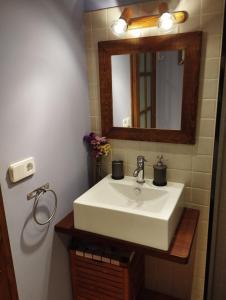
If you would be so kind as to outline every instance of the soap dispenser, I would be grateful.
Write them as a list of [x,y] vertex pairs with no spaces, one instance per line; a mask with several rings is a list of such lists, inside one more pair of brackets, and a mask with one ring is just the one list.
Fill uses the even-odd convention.
[[167,185],[166,174],[167,167],[163,162],[163,155],[157,157],[158,159],[157,164],[156,164],[153,166],[154,170],[154,177],[153,184],[157,186],[163,186]]

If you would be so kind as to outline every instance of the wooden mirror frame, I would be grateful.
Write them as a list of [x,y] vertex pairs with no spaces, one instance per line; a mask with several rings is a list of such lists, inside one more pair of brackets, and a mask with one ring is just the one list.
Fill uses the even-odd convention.
[[[199,79],[201,55],[201,51],[202,31],[167,35],[109,41],[98,42],[99,54],[100,93],[101,111],[101,116],[102,134],[108,138],[117,139],[174,143],[185,144],[195,144],[196,121],[197,113]],[[181,126],[181,130],[153,129],[131,128],[113,127],[112,78],[111,59],[111,55],[132,54],[142,52],[155,51],[178,50],[183,48],[185,51],[184,68],[183,89]]]

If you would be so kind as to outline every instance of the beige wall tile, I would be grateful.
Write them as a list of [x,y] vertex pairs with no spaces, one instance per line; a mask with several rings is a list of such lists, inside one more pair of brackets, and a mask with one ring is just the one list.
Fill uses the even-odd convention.
[[203,155],[195,155],[197,156],[193,156],[192,161],[192,170],[195,171],[209,173],[211,173],[212,165],[212,158],[211,156]]
[[183,195],[184,202],[191,202],[192,193],[192,189],[189,187],[185,187]]
[[126,152],[126,163],[132,165],[136,165],[137,161],[137,156],[141,154],[140,153],[139,149],[135,150],[136,149],[128,149]]
[[86,32],[87,31],[91,30],[92,26],[91,14],[93,13],[87,13],[89,12],[85,13],[84,14],[84,20],[83,18],[84,22],[84,26]]
[[216,107],[217,103],[216,100],[211,100],[205,99],[200,103],[201,105],[201,118],[207,118],[214,119],[216,115]]
[[203,300],[203,294],[204,284],[204,280],[203,278],[195,277],[194,278],[193,282],[194,282],[192,291],[192,295],[191,300]]
[[193,288],[197,291],[200,290],[200,286],[203,286],[204,284],[204,279],[203,278],[195,277],[194,280]]
[[191,197],[191,201],[194,205],[195,204],[206,206],[209,206],[210,200],[210,191],[208,190],[200,189],[196,188],[192,188]]
[[164,162],[166,163],[168,168],[172,169],[185,170],[191,170],[192,164],[192,157],[191,155],[177,154],[165,154],[167,160]]
[[198,290],[193,289],[192,292],[191,300],[203,300],[203,290],[202,289],[197,291]]
[[198,225],[197,242],[197,249],[200,251],[206,251],[208,235],[208,222],[204,221],[200,221]]
[[193,150],[193,145],[174,144],[166,143],[164,144],[162,143],[156,143],[156,145],[155,146],[159,153],[167,153],[184,154],[192,154]]
[[220,57],[221,47],[221,35],[203,35],[202,50],[202,57],[205,58],[213,58]]
[[92,37],[91,46],[96,49],[98,49],[98,43],[99,41],[103,41],[107,40],[107,29],[105,28],[99,28],[97,29],[93,29],[92,33]]
[[148,36],[152,36],[159,35],[159,31],[158,28],[154,27],[152,28],[146,28],[141,30],[141,36],[143,37]]
[[125,140],[121,143],[123,143],[126,149],[131,150],[140,150],[140,142],[138,141],[132,141],[126,140],[125,142]]
[[190,187],[191,185],[191,173],[192,172],[188,171],[173,169],[168,169],[167,172],[167,180],[170,181],[176,182],[183,183],[187,186],[185,187]]
[[211,175],[206,173],[198,172],[193,172],[192,175],[192,187],[195,188],[206,189],[210,189],[211,179]]
[[112,160],[123,160],[123,161],[125,165],[126,159],[126,154],[125,149],[118,149],[120,148],[114,149],[113,147],[112,152]]
[[187,207],[192,208],[198,210],[199,210],[200,214],[199,218],[199,222],[207,222],[208,224],[209,216],[209,207],[205,206],[198,205],[191,203],[187,203]]
[[176,264],[172,262],[159,259],[155,257],[146,257],[145,264],[146,262],[145,278],[146,276],[146,286],[151,289],[159,291],[162,293],[174,296],[180,299],[190,299],[191,282],[192,272],[192,267],[191,269],[192,264]]
[[85,46],[87,50],[87,51],[91,49],[89,48],[92,48],[92,31],[91,29],[89,30],[85,30]]
[[97,69],[97,65],[96,54],[92,49],[87,49],[87,63],[88,71],[91,71],[89,70],[94,68]]
[[202,75],[204,78],[205,79],[218,79],[220,70],[220,58],[215,58],[211,59],[206,59],[204,63],[203,64],[203,70],[204,68]]
[[101,117],[100,116],[100,106],[98,101],[93,100],[91,101],[90,102],[90,112],[91,116]]
[[208,13],[221,12],[223,11],[223,7],[224,1],[222,0],[212,1],[214,0],[201,0],[202,2],[202,7],[201,9],[202,13]]
[[125,148],[125,141],[123,140],[115,139],[111,139],[109,140],[112,146],[112,148]]
[[145,169],[145,177],[149,179],[153,179],[154,175],[154,171],[152,166],[146,166]]
[[205,79],[202,83],[201,88],[200,86],[201,97],[204,99],[215,99],[217,98],[218,84],[218,80],[216,79]]
[[93,116],[90,117],[91,131],[92,131],[96,132],[97,130],[97,117],[91,117]]
[[98,115],[96,118],[97,127],[97,131],[101,133],[101,119]]
[[95,100],[99,99],[99,87],[98,85],[93,83],[89,83],[89,94],[90,100]]
[[218,34],[222,31],[223,21],[223,11],[222,9],[221,13],[215,14],[212,13],[204,15],[201,16],[201,29],[205,32],[209,34]]
[[186,22],[179,25],[179,31],[180,33],[192,31],[196,31],[200,30],[201,26],[201,25],[200,21],[201,23],[200,16],[199,15],[195,16],[189,16],[188,20]]
[[107,10],[103,9],[104,10],[100,10],[92,12],[91,16],[92,24],[92,29],[103,28],[105,28],[107,23]]
[[206,258],[206,251],[201,251],[197,249],[195,261],[197,266],[195,269],[194,275],[194,279],[196,277],[204,279],[205,270]]
[[215,129],[215,120],[211,119],[201,119],[200,121],[199,130],[198,128],[198,133],[200,137],[214,137]]
[[149,2],[151,1],[145,3],[145,2],[140,4],[139,7],[139,13],[141,16],[149,14],[158,14],[159,12],[158,8],[159,2],[160,1],[156,1],[152,0],[154,1]]
[[140,141],[139,144],[139,148],[143,150],[144,151],[153,151],[155,143],[148,142],[144,141]]
[[212,157],[213,151],[214,142],[213,138],[209,138],[201,137],[197,139],[196,144],[194,148],[194,154],[198,154],[211,155]]
[[201,1],[199,0],[179,0],[181,1],[175,0],[170,0],[172,1],[167,1],[170,9],[173,11],[177,11],[182,10],[188,11],[190,16],[195,16],[200,14],[201,6]]
[[103,163],[103,165],[102,169],[103,175],[107,175],[112,173],[112,165],[110,161],[110,163],[106,161],[106,162]]
[[99,84],[99,76],[98,65],[97,56],[96,52],[93,52],[92,49],[88,49],[87,52],[87,63],[88,69],[87,69],[89,84],[95,85],[98,86]]

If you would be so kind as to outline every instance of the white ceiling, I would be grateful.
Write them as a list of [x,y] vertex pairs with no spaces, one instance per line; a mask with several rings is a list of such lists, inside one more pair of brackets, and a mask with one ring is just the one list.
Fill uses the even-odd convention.
[[85,7],[85,11],[91,11],[100,9],[104,9],[105,8],[117,6],[130,4],[138,2],[144,2],[148,0],[100,0],[85,0],[84,2]]

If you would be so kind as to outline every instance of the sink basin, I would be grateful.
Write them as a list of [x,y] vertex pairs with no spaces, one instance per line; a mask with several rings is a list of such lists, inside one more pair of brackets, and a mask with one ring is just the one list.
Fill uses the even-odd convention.
[[98,183],[74,201],[74,224],[75,228],[107,236],[132,242],[158,249],[164,250],[168,250],[180,218],[183,207],[183,195],[184,184],[171,182],[168,182],[167,186],[161,187],[154,186],[151,179],[146,179],[145,184],[137,184],[136,178],[127,176],[123,179],[118,181],[114,180],[108,175]]

